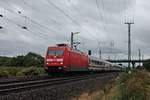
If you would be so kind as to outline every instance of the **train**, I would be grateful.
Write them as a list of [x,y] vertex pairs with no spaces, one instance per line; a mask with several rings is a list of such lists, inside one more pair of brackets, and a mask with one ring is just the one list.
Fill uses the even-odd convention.
[[122,67],[120,65],[114,64],[104,60],[101,60],[95,57],[93,57],[87,54],[76,49],[74,49],[70,47],[66,44],[58,44],[55,46],[48,47],[44,60],[44,68],[46,72],[50,73],[67,72],[93,72],[110,71],[121,71],[122,69]]

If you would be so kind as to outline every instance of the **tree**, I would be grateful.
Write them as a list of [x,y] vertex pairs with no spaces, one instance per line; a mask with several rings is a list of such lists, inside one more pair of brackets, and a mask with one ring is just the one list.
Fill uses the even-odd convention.
[[16,66],[17,67],[22,66],[26,67],[31,66],[39,66],[37,67],[42,66],[43,66],[44,62],[44,58],[40,55],[35,53],[29,52],[28,54],[24,56],[22,55],[15,57],[0,57],[0,66]]
[[150,71],[150,59],[148,59],[146,63],[145,61],[143,64],[143,67],[149,71]]

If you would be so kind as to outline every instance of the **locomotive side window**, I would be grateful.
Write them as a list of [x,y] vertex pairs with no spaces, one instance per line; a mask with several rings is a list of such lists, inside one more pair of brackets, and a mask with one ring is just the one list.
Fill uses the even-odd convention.
[[48,55],[55,56],[60,56],[64,54],[64,50],[49,50],[48,53]]

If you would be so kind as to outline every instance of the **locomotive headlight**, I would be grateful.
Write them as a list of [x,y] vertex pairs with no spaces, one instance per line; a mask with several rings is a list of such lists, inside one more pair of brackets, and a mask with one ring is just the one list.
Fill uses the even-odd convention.
[[61,62],[63,62],[63,59],[61,57],[60,59],[56,59],[56,61]]
[[50,63],[45,63],[48,65]]
[[59,64],[64,64],[62,62]]
[[46,59],[47,62],[53,61],[53,59]]

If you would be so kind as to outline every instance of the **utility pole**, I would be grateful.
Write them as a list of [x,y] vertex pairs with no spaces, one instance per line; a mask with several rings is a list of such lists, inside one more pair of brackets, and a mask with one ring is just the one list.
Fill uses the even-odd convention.
[[[138,49],[139,53],[139,61],[142,61],[141,60],[141,49]],[[141,63],[139,62],[139,66],[141,66]]]
[[74,42],[74,34],[79,34],[79,32],[74,32],[76,33],[71,32],[71,47],[73,50],[74,44],[81,44],[78,42]]
[[144,60],[144,55],[142,53],[142,60]]
[[99,51],[100,61],[102,59],[101,55],[102,53],[100,49]]
[[112,58],[113,56],[113,51],[114,47],[114,43],[113,39],[110,43],[110,48],[111,46],[110,51],[110,59],[114,59]]
[[71,32],[71,48],[73,48],[73,32]]
[[98,46],[99,50],[98,49],[99,53],[99,57],[101,61],[102,58],[102,51],[100,47],[100,42],[98,42]]
[[110,56],[108,56],[108,60],[110,60]]
[[130,66],[131,56],[131,35],[130,31],[131,27],[131,24],[134,24],[134,22],[126,22],[124,23],[128,25],[128,59],[129,63],[128,61],[128,67],[132,67]]
[[[2,16],[4,15],[0,14],[0,18],[4,17]],[[1,27],[0,25],[0,29],[3,29],[2,25]]]

